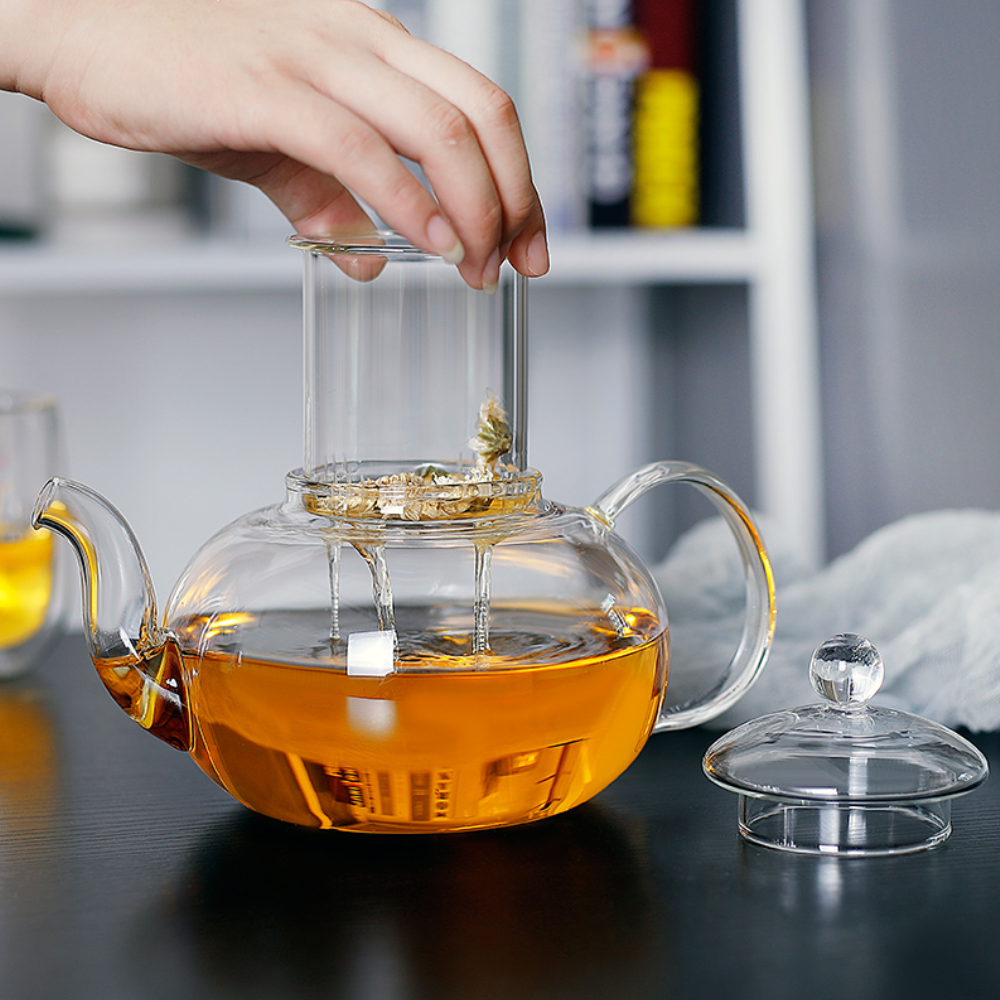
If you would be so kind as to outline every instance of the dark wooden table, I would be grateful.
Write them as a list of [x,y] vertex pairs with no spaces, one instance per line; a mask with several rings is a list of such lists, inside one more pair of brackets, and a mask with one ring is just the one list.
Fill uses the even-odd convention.
[[354,998],[361,1000],[506,1000],[688,998],[917,998],[1000,997],[1000,737],[976,735],[997,776],[954,806],[955,831],[944,847],[899,858],[842,861],[787,855],[742,844],[736,830],[736,800],[701,776],[700,756],[716,734],[700,731],[654,737],[630,770],[595,801],[563,817],[508,831],[429,837],[370,837],[296,829],[250,814],[213,785],[185,756],[148,736],[115,707],[97,680],[79,637],[69,637],[33,675],[0,686],[0,996],[5,1000],[186,1000]]

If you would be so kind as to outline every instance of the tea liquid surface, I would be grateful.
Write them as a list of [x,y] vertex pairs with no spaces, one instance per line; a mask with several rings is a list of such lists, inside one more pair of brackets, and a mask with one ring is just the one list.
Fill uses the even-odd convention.
[[[622,613],[620,632],[556,611],[493,608],[490,655],[472,654],[468,633],[451,630],[448,609],[398,608],[399,639],[392,671],[385,676],[352,676],[344,661],[345,640],[323,638],[330,626],[319,613],[268,613],[243,624],[237,638],[242,651],[179,652],[193,729],[192,754],[205,771],[240,801],[272,816],[305,825],[389,832],[462,830],[523,822],[564,811],[598,793],[628,766],[644,744],[658,712],[665,683],[667,654],[665,630],[645,611]],[[313,637],[300,663],[277,658],[292,637]],[[179,631],[182,638],[226,628],[224,615],[210,622],[194,621]]]

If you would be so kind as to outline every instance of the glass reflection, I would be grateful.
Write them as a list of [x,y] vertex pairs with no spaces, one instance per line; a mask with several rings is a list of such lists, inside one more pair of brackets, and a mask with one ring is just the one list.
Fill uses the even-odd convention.
[[197,856],[187,879],[168,893],[139,931],[145,947],[129,951],[173,973],[151,997],[176,996],[178,988],[210,988],[215,998],[330,998],[466,1000],[625,996],[636,999],[654,995],[656,974],[664,955],[661,924],[649,879],[643,838],[593,804],[540,824],[478,834],[389,838],[326,834],[280,824],[249,814],[220,831]]

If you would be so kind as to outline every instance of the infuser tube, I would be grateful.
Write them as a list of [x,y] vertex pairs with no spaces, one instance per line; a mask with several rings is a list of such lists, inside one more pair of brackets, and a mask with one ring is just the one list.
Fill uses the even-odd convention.
[[368,565],[372,575],[373,597],[380,631],[395,630],[395,615],[392,591],[384,544],[376,544],[369,546],[355,543],[356,549]]
[[326,542],[329,571],[331,613],[330,622],[330,638],[335,641],[340,639],[340,580],[342,549],[342,542],[338,540]]
[[489,635],[490,619],[492,544],[475,543],[475,593],[473,650],[474,654],[484,654],[489,652]]
[[476,416],[483,401],[493,395],[499,397],[512,422],[512,448],[506,461],[518,471],[525,469],[526,416],[524,279],[505,266],[500,294],[491,295],[468,287],[452,265],[401,242],[390,233],[347,243],[296,238],[289,242],[310,252],[304,253],[305,473],[309,478],[331,482],[361,482],[373,468],[380,474],[405,471],[431,464],[467,466],[477,458],[469,442],[474,437]]
[[[304,251],[305,442],[302,477],[314,487],[306,504],[311,512],[352,522],[446,524],[456,520],[498,516],[529,504],[537,493],[538,477],[527,468],[527,419],[526,280],[507,265],[502,269],[499,295],[471,289],[452,265],[409,244],[396,234],[383,231],[333,238],[292,237],[288,243]],[[395,630],[396,619],[390,575],[392,558],[381,539],[353,543],[371,572],[373,600],[380,630]],[[478,655],[490,653],[492,545],[476,543],[471,648]],[[341,638],[340,551],[328,543],[331,603],[330,637]]]

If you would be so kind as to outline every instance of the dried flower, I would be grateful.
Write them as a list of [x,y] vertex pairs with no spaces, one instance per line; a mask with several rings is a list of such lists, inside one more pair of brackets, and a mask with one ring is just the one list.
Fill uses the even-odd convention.
[[493,471],[497,461],[503,454],[509,451],[512,445],[512,435],[505,411],[494,394],[490,394],[480,407],[478,432],[476,437],[470,440],[469,444],[478,454],[478,466]]

